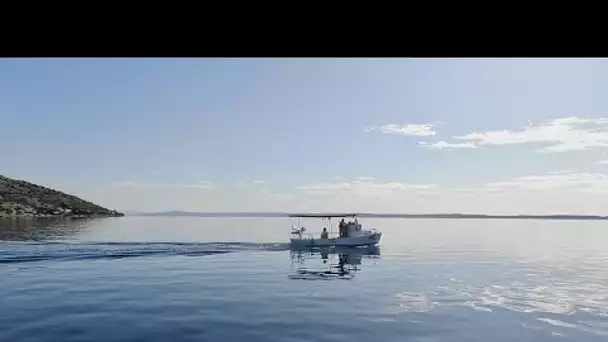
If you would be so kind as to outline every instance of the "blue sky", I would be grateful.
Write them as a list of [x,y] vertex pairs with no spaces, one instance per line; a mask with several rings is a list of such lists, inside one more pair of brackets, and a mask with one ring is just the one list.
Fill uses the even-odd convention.
[[[1,174],[53,186],[121,210],[268,210],[483,211],[597,211],[608,182],[605,177],[608,142],[608,96],[608,64],[607,60],[481,59],[39,59],[5,59],[0,62],[0,117],[3,128],[0,141],[8,156],[0,169]],[[524,199],[526,204],[512,204],[515,198]]]

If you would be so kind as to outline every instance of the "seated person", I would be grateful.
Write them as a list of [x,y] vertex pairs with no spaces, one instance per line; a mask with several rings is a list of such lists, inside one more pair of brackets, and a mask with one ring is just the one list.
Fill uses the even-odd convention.
[[321,234],[321,239],[327,239],[328,237],[328,233],[326,228],[323,228],[323,230]]

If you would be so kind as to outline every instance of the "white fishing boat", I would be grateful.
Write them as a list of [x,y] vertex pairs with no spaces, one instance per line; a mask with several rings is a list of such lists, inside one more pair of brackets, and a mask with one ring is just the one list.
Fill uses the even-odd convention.
[[[292,237],[289,241],[293,247],[312,247],[335,246],[374,246],[379,244],[382,234],[381,232],[375,229],[365,230],[358,221],[357,214],[290,214],[289,217],[297,218],[298,222],[297,227],[292,225]],[[323,231],[315,233],[306,233],[306,228],[300,224],[300,218],[319,218],[329,220],[329,228],[324,226]],[[333,226],[331,222],[332,218],[342,218],[338,226],[338,232],[334,232]],[[349,222],[345,222],[345,218],[349,218]]]

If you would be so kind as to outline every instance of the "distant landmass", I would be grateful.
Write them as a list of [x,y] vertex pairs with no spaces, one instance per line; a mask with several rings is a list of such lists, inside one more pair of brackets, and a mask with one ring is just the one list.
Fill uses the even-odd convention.
[[[415,214],[395,213],[355,213],[358,217],[371,218],[386,218],[423,219],[427,218],[438,219],[532,219],[555,220],[607,220],[608,216],[590,215],[567,215],[563,214],[547,215],[500,215],[478,214],[448,213]],[[144,213],[130,214],[140,216],[157,216],[180,217],[289,217],[289,215],[299,215],[285,212],[198,212],[176,211],[165,211],[167,212]],[[338,215],[335,213],[306,213],[306,215],[314,214],[319,216],[328,215]]]
[[104,216],[124,216],[124,214],[117,211],[108,209],[84,200],[75,196],[28,182],[26,181],[13,179],[0,175],[0,217],[81,217]]

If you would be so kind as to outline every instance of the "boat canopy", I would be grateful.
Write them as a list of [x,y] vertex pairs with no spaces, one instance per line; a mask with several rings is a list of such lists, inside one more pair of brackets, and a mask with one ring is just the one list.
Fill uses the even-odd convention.
[[359,215],[355,213],[341,213],[343,214],[337,213],[302,213],[300,214],[290,214],[287,216],[291,217],[306,218],[304,217],[313,218],[324,218],[329,219],[329,218],[350,217],[355,217]]

